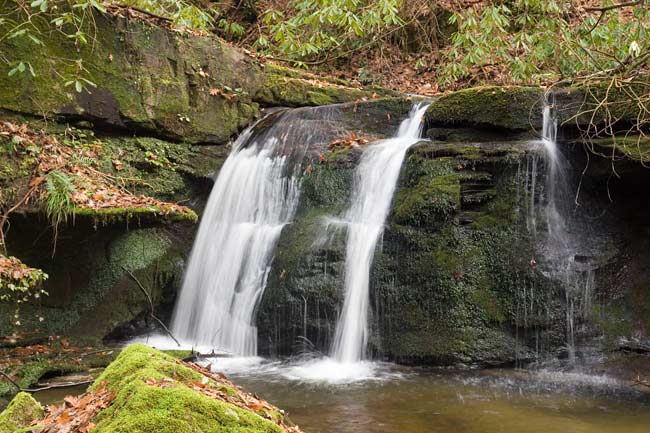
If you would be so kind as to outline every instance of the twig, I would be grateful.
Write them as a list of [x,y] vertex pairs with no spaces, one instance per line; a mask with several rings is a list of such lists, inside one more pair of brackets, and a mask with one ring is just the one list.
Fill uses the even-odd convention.
[[23,198],[0,217],[0,246],[5,253],[7,252],[6,249],[4,227],[8,219],[9,215],[21,206],[30,198],[33,193],[40,185],[40,183],[30,188]]
[[110,7],[119,10],[125,10],[129,11],[130,10],[138,12],[160,20],[169,22],[173,22],[173,19],[160,15],[132,5],[127,5],[111,4]]
[[150,316],[159,323],[166,332],[176,343],[180,347],[182,347],[180,343],[174,336],[164,323],[154,314],[154,307],[152,299],[148,292],[133,273],[122,265],[122,269],[129,274],[131,278],[135,281],[148,300],[150,307]]
[[620,8],[628,7],[643,4],[646,0],[637,0],[621,3],[613,4],[608,6],[598,7],[587,7],[583,10],[590,12],[604,12]]
[[64,388],[83,385],[92,383],[95,380],[89,380],[77,382],[73,382],[60,384],[55,384],[37,388],[23,388],[16,382],[7,374],[0,370],[0,375],[4,377],[8,381],[16,387],[19,391],[33,393],[51,389]]

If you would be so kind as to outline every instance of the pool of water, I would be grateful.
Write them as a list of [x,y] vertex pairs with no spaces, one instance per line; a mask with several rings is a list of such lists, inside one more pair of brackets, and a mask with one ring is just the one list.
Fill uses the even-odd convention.
[[[529,372],[509,369],[464,371],[412,369],[382,364],[372,364],[370,373],[359,380],[340,380],[341,374],[337,374],[334,381],[326,379],[331,371],[323,371],[322,378],[312,371],[329,366],[309,362],[306,367],[260,361],[212,360],[212,369],[226,371],[235,382],[284,409],[292,420],[308,433],[646,433],[650,432],[650,397],[630,390],[612,379],[573,372],[565,373],[547,371]],[[311,372],[301,376],[305,367]]]
[[[617,380],[607,376],[589,374],[557,365],[547,370],[521,370],[509,369],[465,370],[412,368],[383,363],[365,362],[350,364],[339,364],[327,358],[282,362],[273,362],[259,358],[237,358],[219,357],[203,359],[202,363],[219,372],[223,372],[236,383],[285,410],[291,420],[308,433],[650,433],[650,394],[633,390]],[[61,402],[65,395],[83,393],[85,386],[37,392],[34,396],[45,404]]]

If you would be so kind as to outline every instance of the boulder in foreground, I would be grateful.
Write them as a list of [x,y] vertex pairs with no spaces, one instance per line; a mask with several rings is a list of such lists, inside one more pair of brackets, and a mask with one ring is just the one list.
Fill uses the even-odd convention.
[[183,362],[156,350],[142,345],[133,345],[126,348],[95,382],[86,393],[78,397],[67,397],[60,407],[48,407],[44,419],[32,422],[32,426],[42,426],[40,432],[46,433],[63,431],[105,433],[187,433],[194,432],[215,433],[220,432],[243,433],[301,433],[298,427],[289,425],[282,411],[275,407],[234,385],[222,375],[213,373],[197,365]]

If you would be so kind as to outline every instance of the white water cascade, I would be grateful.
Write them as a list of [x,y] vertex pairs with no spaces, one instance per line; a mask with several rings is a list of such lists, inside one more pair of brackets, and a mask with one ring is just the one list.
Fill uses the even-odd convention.
[[576,259],[585,251],[584,233],[579,233],[577,221],[572,221],[570,231],[567,220],[570,216],[573,199],[568,178],[568,163],[557,147],[557,122],[553,114],[554,109],[551,95],[545,104],[543,110],[543,121],[542,140],[545,152],[546,172],[545,190],[546,194],[545,214],[547,227],[547,237],[543,249],[542,266],[548,276],[561,283],[565,294],[566,322],[566,342],[569,359],[572,363],[575,359],[575,327],[577,318],[584,320],[589,318],[595,282],[593,267],[587,262],[582,262]]
[[335,337],[332,348],[332,356],[337,362],[350,363],[362,360],[365,354],[368,336],[369,274],[376,246],[382,234],[404,157],[408,148],[419,141],[422,128],[422,119],[429,104],[419,103],[412,108],[408,118],[402,122],[395,137],[375,143],[367,148],[355,173],[351,205],[344,218],[347,224],[347,238],[345,272],[345,300],[337,325]]
[[271,126],[249,129],[239,136],[219,173],[207,204],[185,274],[182,290],[176,305],[172,322],[172,331],[182,342],[243,356],[254,356],[257,352],[257,330],[254,324],[254,314],[263,293],[277,242],[283,227],[292,221],[300,195],[300,162],[309,144],[317,140],[322,134],[308,122],[301,118],[299,109],[273,115]]

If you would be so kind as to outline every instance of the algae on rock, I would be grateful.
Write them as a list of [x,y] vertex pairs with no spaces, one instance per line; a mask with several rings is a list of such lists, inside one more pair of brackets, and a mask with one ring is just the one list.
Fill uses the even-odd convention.
[[443,95],[435,99],[429,107],[425,117],[428,125],[449,125],[499,129],[503,130],[524,131],[541,126],[541,102],[544,91],[539,87],[497,86],[484,86],[461,90]]

